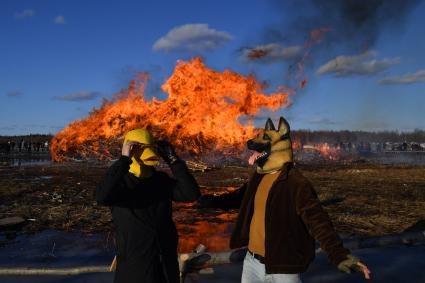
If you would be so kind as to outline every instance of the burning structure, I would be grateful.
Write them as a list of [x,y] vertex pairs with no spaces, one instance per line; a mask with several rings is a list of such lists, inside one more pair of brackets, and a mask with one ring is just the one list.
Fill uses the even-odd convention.
[[[245,141],[252,136],[255,130],[251,118],[260,111],[261,106],[275,111],[281,107],[286,107],[290,105],[288,90],[282,86],[269,96],[264,93],[265,86],[256,81],[254,76],[245,77],[229,70],[220,73],[206,67],[200,58],[195,58],[188,62],[179,61],[172,75],[162,86],[162,90],[169,95],[163,102],[154,98],[150,101],[146,101],[144,97],[144,89],[147,82],[147,75],[132,81],[127,90],[117,94],[113,102],[105,101],[99,109],[95,109],[87,118],[73,122],[60,132],[52,139],[51,152],[53,160],[60,161],[75,158],[82,158],[111,159],[118,154],[123,134],[128,131],[135,128],[149,128],[157,138],[171,140],[179,148],[187,150],[194,155],[207,151],[217,150],[227,153],[231,147],[232,152],[242,151]],[[248,125],[242,125],[239,119],[244,116],[248,117]]]

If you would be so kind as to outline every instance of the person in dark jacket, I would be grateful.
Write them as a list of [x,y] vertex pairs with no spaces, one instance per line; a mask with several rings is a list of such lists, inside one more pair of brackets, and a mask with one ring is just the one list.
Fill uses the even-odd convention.
[[[126,134],[122,150],[122,155],[108,170],[105,176],[96,189],[96,200],[100,205],[111,206],[113,222],[116,228],[116,243],[117,251],[114,283],[175,283],[179,282],[179,270],[177,258],[177,249],[178,237],[176,228],[172,218],[172,201],[185,202],[192,202],[197,200],[200,196],[199,188],[194,178],[189,172],[185,163],[176,154],[171,144],[165,141],[159,141],[155,143],[149,131],[145,129],[136,129]],[[167,173],[155,170],[154,166],[159,164],[159,155],[170,167],[175,178],[169,177]]]
[[282,116],[276,131],[272,121],[268,119],[264,131],[260,133],[254,138],[248,141],[248,149],[254,150],[254,154],[250,157],[249,164],[256,164],[256,171],[250,180],[239,189],[230,193],[219,195],[203,195],[199,201],[201,207],[240,208],[239,214],[230,241],[230,248],[248,247],[248,251],[243,264],[242,283],[257,283],[264,282],[287,283],[301,283],[300,273],[305,272],[315,256],[315,240],[319,241],[321,249],[326,252],[330,260],[343,272],[350,273],[354,270],[362,271],[368,280],[370,271],[357,257],[350,254],[349,250],[343,247],[342,242],[335,231],[329,217],[322,207],[316,193],[311,184],[294,166],[289,124]]

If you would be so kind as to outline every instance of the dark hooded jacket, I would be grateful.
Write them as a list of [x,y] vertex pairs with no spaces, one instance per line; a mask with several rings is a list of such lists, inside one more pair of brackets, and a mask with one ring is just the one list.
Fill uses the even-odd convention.
[[178,237],[176,228],[172,218],[172,201],[187,202],[192,202],[198,199],[200,195],[199,188],[193,176],[189,173],[185,163],[180,160],[170,166],[175,179],[168,176],[165,172],[155,171],[152,177],[145,179],[140,179],[128,172],[131,161],[127,156],[123,156],[111,166],[96,190],[96,201],[101,205],[111,206],[113,221],[116,228],[117,263],[114,283],[158,283],[163,282],[172,283],[179,282],[179,271],[177,259],[177,249]]
[[[287,163],[270,189],[266,204],[265,219],[265,263],[266,273],[280,273],[291,274],[305,272],[315,256],[315,240],[319,241],[321,249],[326,252],[332,263],[337,265],[346,258],[350,251],[343,247],[342,242],[335,231],[327,213],[323,209],[315,191],[310,183],[291,163]],[[218,196],[209,201],[209,206],[225,208],[241,208],[232,234],[230,244],[230,248],[239,248],[247,246],[249,242],[250,223],[253,215],[255,194],[263,176],[255,172],[249,182],[234,192]]]

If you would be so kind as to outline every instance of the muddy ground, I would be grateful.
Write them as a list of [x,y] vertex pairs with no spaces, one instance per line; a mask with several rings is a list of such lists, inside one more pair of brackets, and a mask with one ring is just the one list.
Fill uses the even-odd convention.
[[[408,229],[425,229],[422,225],[425,219],[425,166],[405,166],[362,164],[321,164],[317,165],[299,165],[300,170],[311,180],[325,209],[329,214],[338,232],[345,236],[377,236],[402,232]],[[86,233],[108,233],[113,230],[109,208],[96,205],[94,198],[94,189],[106,170],[105,165],[82,163],[64,163],[32,166],[0,166],[0,218],[19,216],[29,220],[20,228],[20,232],[31,233],[47,229],[54,229],[68,231],[80,231]],[[236,210],[225,211],[213,209],[199,210],[196,205],[176,204],[174,215],[181,237],[181,243],[189,249],[201,242],[207,244],[211,250],[226,250],[228,237],[237,212]],[[249,179],[250,169],[242,167],[225,167],[210,171],[193,173],[201,187],[202,193],[220,193],[235,189]]]

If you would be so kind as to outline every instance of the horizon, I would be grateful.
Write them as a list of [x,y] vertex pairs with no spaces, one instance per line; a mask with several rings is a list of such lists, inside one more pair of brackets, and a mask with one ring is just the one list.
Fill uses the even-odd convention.
[[[308,132],[315,133],[319,132],[332,133],[338,133],[347,132],[354,133],[377,134],[377,135],[382,134],[388,134],[407,135],[417,133],[421,134],[425,134],[425,130],[421,129],[415,129],[411,131],[405,131],[405,132],[397,130],[390,130],[374,131],[352,130],[345,129],[341,130],[326,130],[320,129],[316,130],[306,129],[293,129],[290,131],[295,133],[304,132]],[[11,137],[9,138],[18,137],[42,136],[50,136],[54,137],[55,135],[56,134],[48,133],[28,133],[30,134],[14,135],[1,135],[0,133],[0,138],[4,138]],[[262,129],[262,127],[258,127],[260,128],[255,128],[258,129]]]

